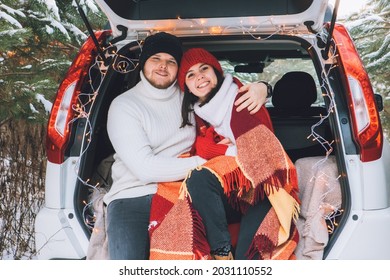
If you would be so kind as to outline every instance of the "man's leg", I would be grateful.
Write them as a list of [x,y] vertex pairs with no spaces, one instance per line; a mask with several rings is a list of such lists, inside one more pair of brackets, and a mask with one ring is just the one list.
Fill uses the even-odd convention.
[[150,250],[148,228],[149,222],[151,202],[153,195],[149,195],[141,197],[113,200],[108,206],[107,211],[107,230],[109,255],[110,259],[119,260],[144,260],[149,258],[149,248]]

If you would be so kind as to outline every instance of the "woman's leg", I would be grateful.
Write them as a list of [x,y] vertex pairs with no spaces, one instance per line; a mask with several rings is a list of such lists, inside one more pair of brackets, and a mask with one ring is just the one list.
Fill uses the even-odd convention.
[[226,246],[231,246],[231,241],[230,234],[228,230],[228,222],[227,215],[229,220],[237,217],[238,212],[235,212],[228,203],[222,187],[216,176],[206,169],[202,169],[200,170],[194,170],[186,181],[187,187],[191,197],[193,207],[197,210],[202,219],[206,229],[207,238],[212,251],[215,251]]
[[110,259],[119,260],[144,260],[149,258],[149,236],[148,229],[150,213],[151,202],[153,195],[149,195],[141,197],[113,200],[108,206],[107,211],[107,230],[109,255]]
[[[248,259],[247,253],[252,242],[254,236],[261,223],[270,209],[271,205],[267,197],[266,197],[261,201],[256,204],[256,205],[249,207],[246,213],[242,215],[240,226],[240,230],[238,238],[235,256],[235,259],[244,260]],[[254,259],[258,258],[258,256],[255,256]]]

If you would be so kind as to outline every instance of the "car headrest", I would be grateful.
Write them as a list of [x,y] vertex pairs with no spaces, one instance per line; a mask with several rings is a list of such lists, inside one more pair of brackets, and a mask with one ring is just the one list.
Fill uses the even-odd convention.
[[316,101],[317,97],[317,91],[315,82],[312,76],[306,72],[296,71],[292,71],[294,72],[289,72],[283,75],[281,79],[277,81],[274,87],[272,99],[272,105],[276,108],[293,111],[307,109]]

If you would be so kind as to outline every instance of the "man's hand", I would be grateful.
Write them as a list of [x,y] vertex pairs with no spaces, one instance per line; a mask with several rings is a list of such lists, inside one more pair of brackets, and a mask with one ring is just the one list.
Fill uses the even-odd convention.
[[265,102],[267,95],[267,86],[263,83],[253,83],[242,86],[238,91],[238,93],[246,92],[242,96],[237,99],[234,105],[239,107],[235,111],[239,112],[246,108],[251,113],[249,114],[254,114],[258,112]]

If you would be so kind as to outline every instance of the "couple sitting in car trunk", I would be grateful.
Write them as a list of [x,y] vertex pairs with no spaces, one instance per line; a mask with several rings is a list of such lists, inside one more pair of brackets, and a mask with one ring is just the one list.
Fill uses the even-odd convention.
[[116,153],[112,171],[113,184],[109,192],[104,196],[107,212],[108,255],[110,259],[293,259],[298,237],[294,221],[299,211],[298,188],[296,171],[294,166],[274,134],[270,118],[263,104],[267,94],[267,84],[257,83],[244,86],[229,74],[224,75],[218,60],[203,48],[190,49],[183,54],[181,42],[175,36],[162,32],[149,36],[145,41],[139,62],[141,80],[136,86],[114,99],[110,107],[108,117],[108,133]]

